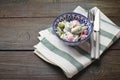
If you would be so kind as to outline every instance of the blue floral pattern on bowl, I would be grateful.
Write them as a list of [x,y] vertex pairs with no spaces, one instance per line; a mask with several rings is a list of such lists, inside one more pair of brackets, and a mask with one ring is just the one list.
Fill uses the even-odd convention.
[[[58,16],[57,16],[52,25],[53,31],[57,36],[60,40],[62,40],[65,44],[73,46],[78,45],[84,42],[89,39],[91,34],[93,30],[93,28],[92,24],[88,18],[81,14],[73,12],[67,12],[69,13],[64,13]],[[77,20],[81,23],[79,24],[83,24],[83,25],[88,27],[88,36],[84,39],[79,41],[71,42],[61,39],[56,32],[56,29],[58,25],[58,23],[64,21],[65,20],[69,22],[75,20]]]

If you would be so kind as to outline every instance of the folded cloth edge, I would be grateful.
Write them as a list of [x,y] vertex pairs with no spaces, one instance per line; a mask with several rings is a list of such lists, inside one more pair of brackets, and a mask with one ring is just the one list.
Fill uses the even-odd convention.
[[[75,74],[74,75],[71,75],[69,73],[65,73],[68,78],[70,78],[75,75]],[[43,57],[44,60],[54,65],[56,65]],[[37,53],[35,49],[34,53]],[[39,54],[36,54],[42,58]],[[120,32],[117,34],[120,35]],[[120,36],[118,36],[118,39]],[[79,5],[78,7],[80,7]],[[83,10],[84,11],[84,9]],[[82,8],[81,9],[82,9]],[[74,11],[75,11],[75,10]],[[69,74],[69,75],[68,74]]]

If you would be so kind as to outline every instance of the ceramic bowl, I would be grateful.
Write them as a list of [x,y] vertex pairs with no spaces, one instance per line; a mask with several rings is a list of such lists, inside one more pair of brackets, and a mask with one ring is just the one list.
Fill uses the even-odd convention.
[[[68,45],[75,46],[80,44],[88,40],[89,39],[91,34],[93,30],[93,28],[92,24],[88,18],[81,14],[73,12],[66,12],[68,13],[64,13],[56,17],[52,25],[52,27],[53,31],[58,38],[66,44]],[[88,36],[84,39],[76,41],[71,42],[63,39],[61,38],[60,37],[56,32],[56,29],[58,25],[58,23],[64,21],[65,20],[69,22],[75,20],[79,21],[80,24],[84,24],[83,25],[88,27],[88,35],[87,33]]]

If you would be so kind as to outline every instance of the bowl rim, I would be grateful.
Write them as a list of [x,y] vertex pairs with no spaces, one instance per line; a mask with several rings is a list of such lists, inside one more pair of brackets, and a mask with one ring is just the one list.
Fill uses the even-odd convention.
[[[89,39],[90,36],[93,31],[93,24],[89,19],[89,18],[79,13],[73,12],[67,12],[63,13],[57,16],[53,22],[52,24],[53,34],[54,32],[56,36],[61,40],[70,44],[73,44],[82,43]],[[90,24],[90,30],[91,30],[86,38],[79,41],[78,39],[78,41],[70,42],[66,40],[60,38],[56,32],[55,27],[54,28],[56,20],[63,15],[65,15],[66,14],[74,14],[79,15],[87,19],[87,20]]]

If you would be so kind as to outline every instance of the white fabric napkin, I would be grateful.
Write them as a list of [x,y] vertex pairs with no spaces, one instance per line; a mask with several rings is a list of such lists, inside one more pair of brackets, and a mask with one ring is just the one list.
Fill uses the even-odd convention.
[[[89,42],[85,42],[84,44],[80,45],[80,47],[77,46],[73,47],[66,45],[62,42],[52,33],[52,29],[50,28],[48,29],[46,29],[39,32],[40,36],[38,37],[40,41],[37,45],[33,46],[35,47],[35,49],[34,53],[47,62],[57,66],[61,68],[67,77],[70,78],[72,77],[80,71],[92,63],[92,61],[90,55],[90,49]],[[120,28],[115,24],[107,17],[101,12],[100,13],[100,52],[101,54],[108,48],[119,38],[120,38]],[[79,6],[74,10],[74,12],[83,14],[83,15],[87,16],[87,11]],[[98,7],[95,7],[91,9],[93,10]]]

